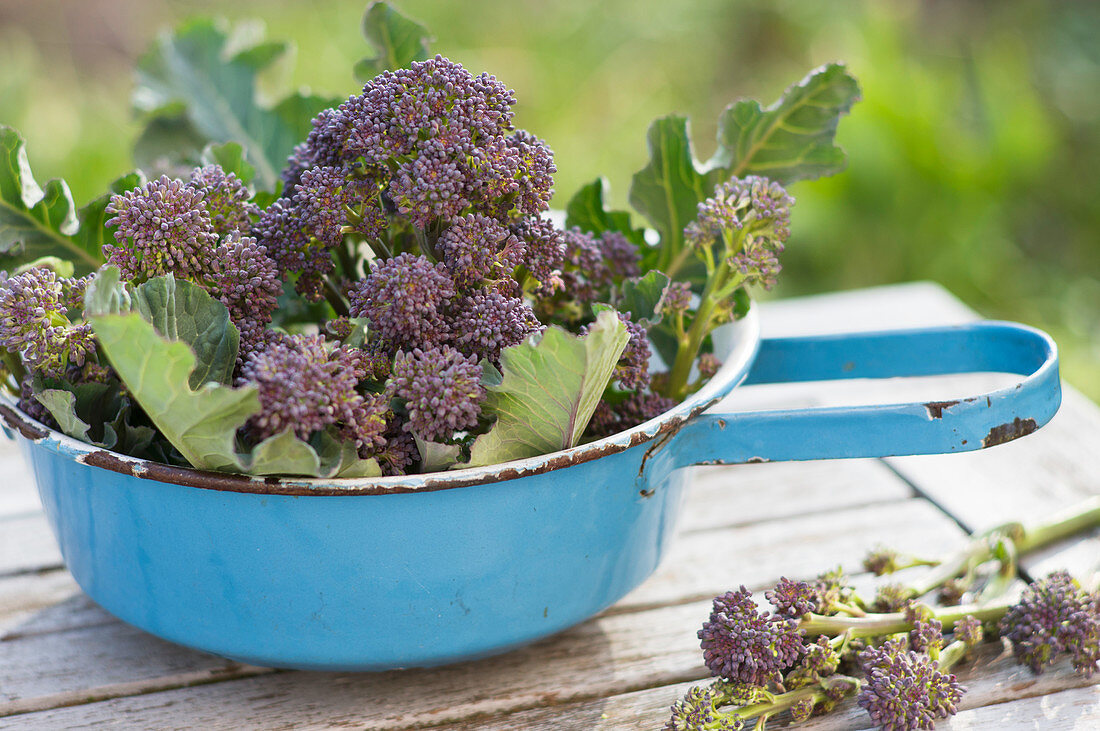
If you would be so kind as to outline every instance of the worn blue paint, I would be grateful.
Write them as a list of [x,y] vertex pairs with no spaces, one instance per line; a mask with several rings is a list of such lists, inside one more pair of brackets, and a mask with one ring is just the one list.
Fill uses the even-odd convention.
[[[611,438],[553,455],[477,470],[366,481],[289,480],[245,483],[252,492],[198,488],[141,478],[142,464],[120,457],[130,475],[83,464],[95,449],[56,433],[22,442],[69,570],[88,594],[111,613],[160,637],[253,664],[314,669],[372,670],[441,664],[502,652],[575,625],[611,604],[651,575],[673,535],[686,473],[679,468],[695,464],[962,451],[977,448],[1004,423],[1043,425],[1058,408],[1057,352],[1048,336],[1022,326],[996,323],[868,335],[758,340],[754,318],[721,371],[703,391],[661,418]],[[743,381],[753,383],[974,371],[1001,371],[1025,375],[1018,385],[954,404],[925,404],[731,414],[693,414]]]

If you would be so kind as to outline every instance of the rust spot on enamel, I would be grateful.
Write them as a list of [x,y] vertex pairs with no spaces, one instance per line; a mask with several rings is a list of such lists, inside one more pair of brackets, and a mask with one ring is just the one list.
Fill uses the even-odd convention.
[[20,413],[6,405],[0,405],[0,414],[7,425],[17,431],[24,437],[32,441],[42,439],[48,436],[49,432],[31,421],[26,417]]
[[982,441],[983,449],[1005,443],[1030,434],[1037,430],[1038,426],[1036,420],[1031,418],[1023,419],[1016,417],[1012,422],[993,427],[988,434]]
[[936,401],[925,403],[924,405],[931,419],[941,419],[943,415],[943,411],[957,405],[960,401],[956,400],[952,400],[950,401]]

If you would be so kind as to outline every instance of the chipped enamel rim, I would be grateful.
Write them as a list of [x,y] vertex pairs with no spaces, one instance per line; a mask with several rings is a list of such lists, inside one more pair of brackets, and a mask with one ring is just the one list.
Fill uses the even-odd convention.
[[630,429],[600,440],[549,454],[487,466],[424,474],[366,478],[336,478],[256,477],[170,466],[104,450],[53,430],[23,413],[9,395],[0,395],[0,414],[11,437],[13,431],[37,445],[52,449],[81,463],[145,479],[210,490],[277,495],[370,495],[426,492],[494,483],[563,468],[608,456],[677,432],[687,422],[719,401],[744,379],[757,353],[760,337],[758,308],[753,304],[745,318],[721,327],[715,334],[732,342],[723,365],[704,387],[674,408],[651,420]]

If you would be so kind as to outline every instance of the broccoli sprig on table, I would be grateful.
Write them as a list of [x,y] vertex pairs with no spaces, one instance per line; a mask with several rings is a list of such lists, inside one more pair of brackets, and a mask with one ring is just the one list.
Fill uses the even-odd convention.
[[[732,104],[721,117],[718,151],[706,164],[695,161],[683,118],[658,119],[649,130],[650,161],[634,178],[629,199],[652,228],[636,227],[630,214],[606,209],[603,182],[584,187],[567,205],[565,220],[549,212],[556,166],[547,142],[514,125],[515,94],[493,75],[473,73],[450,59],[398,44],[359,65],[378,73],[344,101],[292,93],[272,108],[259,106],[255,87],[258,58],[244,64],[229,36],[211,25],[203,44],[190,43],[191,25],[152,50],[138,98],[160,100],[148,123],[186,128],[188,138],[210,141],[199,149],[157,147],[162,137],[143,134],[141,156],[155,175],[129,175],[79,212],[61,181],[52,181],[45,196],[23,163],[0,175],[0,197],[27,235],[8,246],[3,263],[15,272],[0,283],[0,333],[6,384],[30,416],[103,448],[203,469],[322,477],[392,475],[496,463],[563,449],[630,429],[671,409],[707,382],[722,366],[711,334],[748,310],[747,285],[772,286],[789,232],[791,199],[784,185],[842,170],[844,154],[832,143],[837,123],[858,97],[858,86],[839,64],[815,70],[768,109],[747,100]],[[401,17],[397,12],[367,14],[368,38],[395,44],[383,25]],[[16,132],[2,128],[3,143],[23,160],[26,154]],[[248,147],[214,136],[214,129],[243,129]],[[208,69],[236,63],[233,86]],[[176,54],[171,64],[158,56],[171,47]]]
[[[812,581],[794,581],[784,577],[763,595],[772,609],[762,610],[746,586],[714,598],[710,615],[698,633],[705,664],[717,681],[693,688],[671,707],[670,731],[707,731],[718,729],[766,728],[770,718],[782,718],[796,723],[832,711],[840,700],[850,697],[869,714],[871,721],[886,730],[932,729],[936,721],[955,714],[966,690],[950,670],[984,641],[1000,637],[1010,643],[1017,661],[1040,673],[1060,658],[1068,658],[1075,670],[1087,677],[1100,670],[1100,588],[1084,586],[1065,571],[1056,571],[1015,591],[1020,581],[1015,557],[1100,526],[1100,501],[1092,499],[1036,525],[1009,524],[977,536],[965,548],[938,561],[912,559],[910,566],[932,566],[925,576],[910,585],[895,584],[898,605],[876,612],[878,602],[863,599],[840,570],[824,573]],[[984,601],[957,606],[934,606],[923,602],[950,580],[976,567],[989,585],[972,594]],[[880,567],[885,548],[869,552],[867,563]],[[1005,542],[1013,544],[1008,550],[986,551],[992,535],[1003,550]]]

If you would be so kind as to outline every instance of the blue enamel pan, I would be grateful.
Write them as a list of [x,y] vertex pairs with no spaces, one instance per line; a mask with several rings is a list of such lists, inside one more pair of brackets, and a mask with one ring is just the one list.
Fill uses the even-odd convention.
[[[762,339],[753,313],[738,324],[723,367],[704,389],[664,415],[618,435],[564,451],[486,468],[392,478],[340,480],[257,479],[174,468],[108,453],[50,430],[5,403],[0,408],[10,433],[18,434],[67,566],[85,592],[116,617],[168,640],[250,664],[320,670],[375,670],[449,663],[506,651],[573,626],[614,603],[653,573],[674,534],[687,468],[693,465],[958,452],[993,446],[1031,432],[1049,421],[1061,402],[1056,349],[1048,335],[1024,326],[992,322],[944,328],[804,338]],[[945,374],[971,371],[1017,373],[1021,380],[1007,388],[956,401],[723,414],[709,408],[738,384]]]

